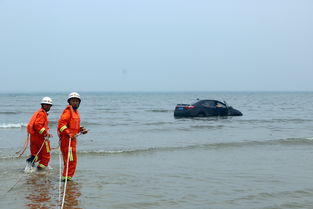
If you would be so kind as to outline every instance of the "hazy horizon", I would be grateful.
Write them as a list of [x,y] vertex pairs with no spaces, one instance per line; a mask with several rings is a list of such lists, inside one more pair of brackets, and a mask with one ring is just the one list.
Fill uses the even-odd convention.
[[[260,91],[256,90],[236,91],[230,91],[226,90],[222,91],[215,90],[217,91],[169,91],[163,90],[165,91],[75,91],[81,94],[103,93],[106,94],[115,93],[120,94],[118,93],[125,94],[148,93],[154,94],[155,93],[206,93],[313,93],[313,90],[303,91],[304,90],[284,91],[275,90],[277,91],[266,90]],[[64,94],[68,95],[69,93],[74,91],[12,91],[8,92],[0,92],[0,94],[50,94]]]

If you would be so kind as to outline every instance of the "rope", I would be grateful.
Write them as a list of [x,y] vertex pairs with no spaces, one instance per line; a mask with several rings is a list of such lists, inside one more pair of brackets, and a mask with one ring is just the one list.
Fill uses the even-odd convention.
[[[61,202],[61,186],[62,176],[62,172],[61,157],[62,153],[61,151],[61,147],[59,146],[59,177],[60,175],[59,182],[59,202]],[[59,145],[61,143],[61,141],[59,141]]]
[[16,152],[16,154],[18,154],[17,158],[19,158],[23,155],[25,151],[28,146],[29,140],[29,133],[27,133],[27,136],[23,146],[20,151]]
[[[64,186],[63,197],[61,205],[61,209],[63,209],[65,200],[66,191],[68,176],[69,159],[70,155],[70,147],[72,138],[70,136],[69,140],[68,153],[66,169],[66,176]],[[59,157],[60,174],[60,178],[59,191],[59,201],[61,198],[61,182],[62,178],[61,169],[61,157]],[[77,137],[81,135],[81,133],[79,133],[75,135],[76,140],[77,138]],[[60,149],[61,151],[61,147],[60,145]],[[61,155],[61,152],[60,153]]]
[[68,153],[67,162],[66,169],[66,173],[64,187],[63,197],[61,207],[61,209],[63,209],[65,200],[66,190],[67,184],[68,174],[69,160],[70,154],[70,150],[71,142],[72,138],[70,136],[69,140]]
[[[35,156],[35,157],[32,162],[33,164],[35,160],[42,149],[45,142],[47,140],[45,139],[42,144],[39,150]],[[13,189],[18,183],[23,176],[24,175],[20,176],[20,177],[16,182],[7,192],[10,192],[12,189],[13,191]]]

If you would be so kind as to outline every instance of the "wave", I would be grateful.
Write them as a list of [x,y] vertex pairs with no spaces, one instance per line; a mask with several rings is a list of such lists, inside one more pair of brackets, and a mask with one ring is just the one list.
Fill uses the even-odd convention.
[[146,122],[148,123],[143,123],[143,125],[152,126],[167,125],[171,125],[174,123],[172,122]]
[[[98,126],[96,125],[103,125],[103,123],[99,122],[92,122],[84,121],[80,123],[82,124],[80,125],[86,126],[90,125],[90,126],[94,125]],[[56,120],[52,120],[54,121],[49,121],[49,125],[55,126],[58,125],[58,121]]]
[[9,128],[20,128],[28,126],[27,125],[27,123],[7,123],[9,124],[2,123],[4,124],[0,124],[0,128],[4,128],[2,129]]
[[[77,152],[79,155],[94,156],[121,155],[132,155],[143,154],[147,153],[148,154],[156,152],[170,152],[174,151],[197,150],[211,150],[230,149],[243,148],[247,147],[278,146],[313,146],[313,137],[309,138],[295,138],[281,139],[262,141],[247,141],[231,142],[217,143],[199,144],[183,146],[161,147],[153,147],[128,149],[104,150],[78,150]],[[12,155],[8,156],[0,156],[0,161],[12,160],[19,159],[16,155]],[[56,154],[56,152],[52,152],[52,155]]]
[[153,109],[149,110],[146,110],[146,112],[155,112],[164,113],[173,112],[173,110],[157,109]]
[[99,122],[88,122],[84,121],[80,123],[82,124],[80,125],[86,126],[91,125],[89,126],[93,125],[97,126],[98,125],[103,125],[103,123]]
[[219,129],[225,127],[224,125],[192,125],[189,127],[193,128],[198,129]]
[[284,146],[313,146],[313,138],[290,138],[288,139],[282,139],[262,141],[248,141],[232,142],[216,143],[200,144],[184,146],[162,147],[154,147],[137,149],[115,150],[107,150],[85,151],[78,151],[79,154],[86,155],[103,155],[124,154],[133,154],[146,153],[155,152],[178,151],[198,149],[213,150],[219,149],[236,148],[250,147],[261,146],[273,146],[277,145]]
[[0,112],[0,115],[11,115],[20,114],[21,112],[7,111],[3,111],[5,112]]
[[240,120],[241,123],[247,122],[248,123],[285,123],[289,122],[294,123],[298,123],[313,122],[313,120],[311,119],[263,119],[265,120],[259,119],[252,119],[250,120]]
[[[27,126],[27,123],[22,123],[23,122],[19,123],[4,123],[0,124],[0,128],[4,129],[11,128],[22,128]],[[81,125],[88,127],[87,126],[99,125],[103,125],[102,123],[90,122],[85,122],[81,123]],[[57,126],[58,122],[59,121],[49,121],[49,126]]]
[[3,161],[7,160],[10,160],[21,159],[17,156],[2,156],[1,155],[0,160],[5,160]]
[[[77,153],[84,156],[97,156],[120,155],[131,155],[146,154],[150,154],[156,152],[166,152],[196,150],[216,150],[231,149],[252,147],[273,146],[312,146],[313,149],[313,137],[309,138],[296,138],[282,139],[278,139],[263,141],[250,141],[228,142],[217,143],[197,144],[184,146],[162,147],[153,147],[128,149],[112,150],[78,150]],[[15,155],[8,156],[0,156],[0,161],[13,160],[20,159]],[[59,152],[52,152],[51,155],[57,155]]]

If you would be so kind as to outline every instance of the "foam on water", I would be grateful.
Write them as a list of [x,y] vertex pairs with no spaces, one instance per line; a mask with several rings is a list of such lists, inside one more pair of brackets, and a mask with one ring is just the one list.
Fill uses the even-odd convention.
[[2,123],[4,124],[0,124],[0,128],[6,129],[9,128],[19,128],[26,127],[27,125],[27,123]]

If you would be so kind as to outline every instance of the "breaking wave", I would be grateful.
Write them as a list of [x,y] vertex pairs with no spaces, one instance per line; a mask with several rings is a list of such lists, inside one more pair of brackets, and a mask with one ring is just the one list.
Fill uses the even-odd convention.
[[8,124],[4,123],[2,124],[0,124],[0,128],[4,129],[9,128],[19,128],[26,127],[27,125],[27,123],[6,123]]
[[85,151],[78,151],[79,154],[86,155],[103,155],[124,154],[135,154],[144,153],[157,152],[178,151],[200,149],[210,150],[234,148],[254,147],[257,146],[278,146],[276,145],[285,146],[300,146],[304,145],[309,146],[313,146],[313,138],[291,138],[287,139],[282,139],[262,141],[250,141],[232,142],[216,143],[200,144],[184,146],[162,147],[154,147],[137,149],[115,150],[107,150]]

